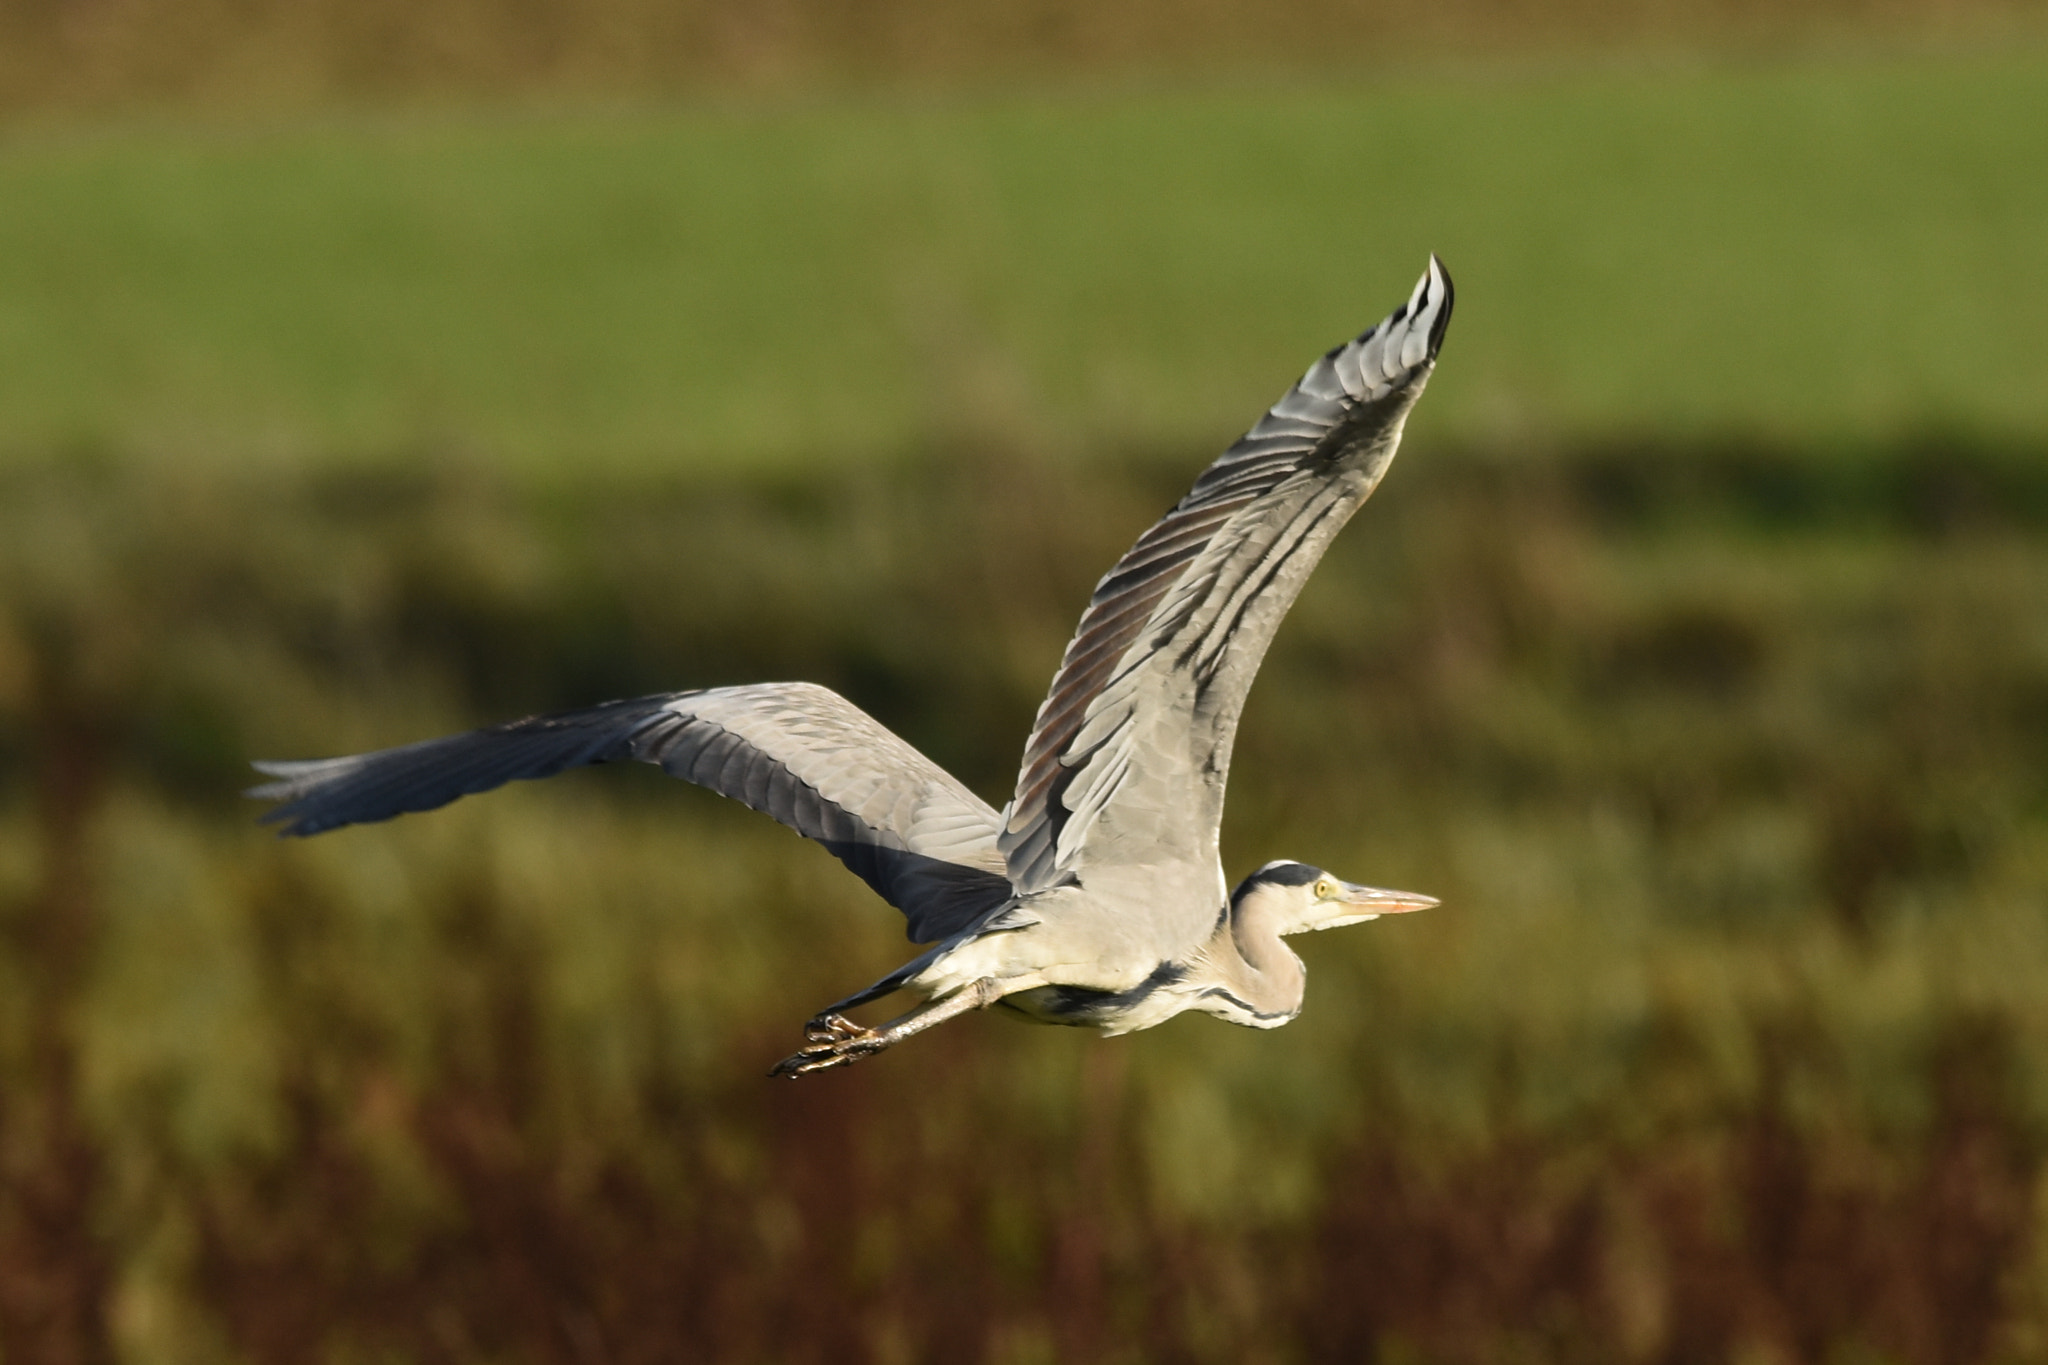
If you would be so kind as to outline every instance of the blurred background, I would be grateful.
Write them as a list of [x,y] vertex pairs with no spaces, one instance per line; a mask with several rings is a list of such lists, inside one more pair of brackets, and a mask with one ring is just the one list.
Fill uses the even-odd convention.
[[[0,0],[0,1361],[54,1362],[1980,1362],[2048,1355],[2048,9],[2038,0],[1444,0],[983,0]],[[1223,838],[1231,877],[1280,855],[1443,897],[1430,914],[1309,939],[1307,1012],[1271,1035],[1191,1017],[1121,1041],[973,1016],[859,1067],[786,1085],[762,1078],[814,1010],[907,957],[899,919],[821,851],[741,809],[643,770],[581,773],[386,825],[284,845],[253,824],[247,759],[348,752],[620,695],[784,677],[836,687],[1000,804],[1040,694],[1095,577],[1319,353],[1403,299],[1433,249],[1458,278],[1459,314],[1401,460],[1309,586],[1251,699]]]

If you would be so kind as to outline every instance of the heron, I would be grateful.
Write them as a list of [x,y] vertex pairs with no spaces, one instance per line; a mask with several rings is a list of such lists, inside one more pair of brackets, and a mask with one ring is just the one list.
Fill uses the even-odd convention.
[[[903,914],[919,956],[819,1013],[804,1028],[804,1045],[770,1073],[790,1077],[856,1062],[968,1011],[999,1004],[1041,1022],[1129,1034],[1190,1010],[1266,1030],[1288,1023],[1302,1008],[1306,969],[1285,938],[1436,906],[1434,897],[1349,882],[1298,860],[1269,861],[1230,887],[1218,843],[1230,757],[1247,693],[1277,628],[1334,536],[1379,484],[1435,364],[1453,307],[1452,279],[1434,254],[1409,298],[1378,324],[1322,356],[1099,581],[1034,720],[1012,800],[1000,811],[841,695],[811,682],[737,685],[620,700],[359,755],[253,765],[273,779],[249,794],[282,802],[260,817],[294,837],[440,807],[462,796],[588,764],[638,760],[739,801],[819,843]],[[899,991],[917,1003],[881,1026],[855,1024],[849,1012]]]

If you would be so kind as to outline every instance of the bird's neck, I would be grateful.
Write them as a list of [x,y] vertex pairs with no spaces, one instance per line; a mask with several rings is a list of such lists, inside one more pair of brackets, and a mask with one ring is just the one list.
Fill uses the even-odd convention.
[[[1226,995],[1216,998],[1225,1006],[1240,1005],[1249,1016],[1235,1021],[1269,1027],[1292,1018],[1301,1008],[1305,987],[1305,967],[1280,936],[1277,917],[1270,913],[1257,894],[1248,896],[1222,917],[1206,953],[1211,970]],[[1215,1011],[1236,1018],[1236,1008]]]

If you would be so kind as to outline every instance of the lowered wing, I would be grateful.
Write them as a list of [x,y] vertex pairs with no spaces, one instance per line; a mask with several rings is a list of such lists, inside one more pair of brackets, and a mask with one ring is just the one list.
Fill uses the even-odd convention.
[[1190,492],[1139,540],[1099,583],[1038,714],[999,843],[1013,884],[1024,895],[1088,877],[1091,867],[1107,877],[1188,859],[1213,864],[1231,748],[1246,694],[1275,630],[1331,539],[1376,486],[1394,454],[1405,418],[1432,370],[1452,311],[1452,282],[1434,256],[1410,299],[1380,324],[1323,357],[1251,430],[1204,471]]
[[1012,895],[996,843],[1001,818],[967,788],[874,719],[829,689],[811,683],[735,686],[614,702],[361,755],[298,762],[258,762],[256,768],[278,779],[249,793],[284,803],[261,817],[291,836],[432,809],[513,780],[545,777],[579,765],[635,759],[742,802],[822,844],[906,916],[912,941],[931,943],[966,928]]

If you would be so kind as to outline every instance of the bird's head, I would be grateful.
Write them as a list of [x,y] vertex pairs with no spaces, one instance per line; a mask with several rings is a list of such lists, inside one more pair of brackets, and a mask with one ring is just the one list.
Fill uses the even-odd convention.
[[1434,897],[1349,883],[1317,867],[1294,861],[1271,861],[1243,880],[1230,896],[1233,916],[1255,915],[1267,919],[1283,935],[1329,929],[1376,919],[1381,915],[1418,911],[1440,904]]

